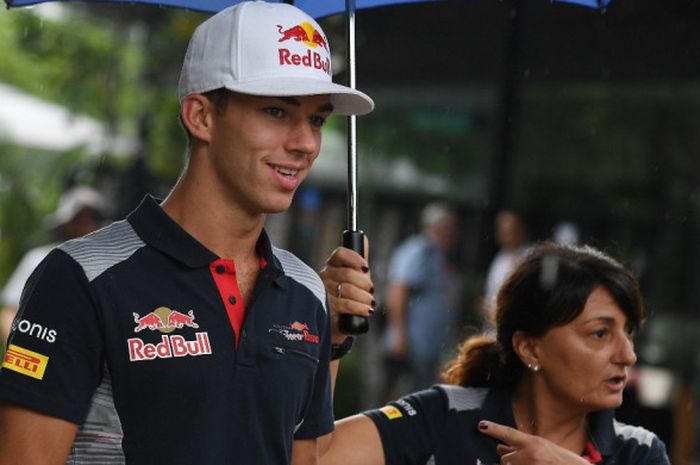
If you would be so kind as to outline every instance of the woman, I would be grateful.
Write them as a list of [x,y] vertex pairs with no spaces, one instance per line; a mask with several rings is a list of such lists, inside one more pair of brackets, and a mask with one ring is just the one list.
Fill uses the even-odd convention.
[[669,465],[664,444],[652,433],[640,427],[623,425],[614,419],[613,410],[620,405],[630,368],[636,361],[632,339],[644,316],[643,305],[636,280],[622,265],[591,247],[570,247],[547,243],[536,246],[512,273],[499,292],[496,304],[496,339],[480,335],[468,339],[460,346],[458,355],[443,374],[446,384],[406,396],[384,407],[347,418],[336,423],[336,432],[323,438],[320,449],[322,465],[353,464],[517,465],[566,464]]

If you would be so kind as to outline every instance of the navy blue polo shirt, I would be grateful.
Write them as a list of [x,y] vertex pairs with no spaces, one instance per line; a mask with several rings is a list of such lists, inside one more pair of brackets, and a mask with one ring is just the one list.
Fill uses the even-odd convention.
[[150,196],[125,219],[54,249],[31,276],[23,294],[0,375],[0,398],[81,425],[71,454],[76,463],[179,464],[288,464],[293,439],[315,438],[334,429],[329,384],[330,324],[324,286],[316,273],[289,252],[272,247],[264,231],[258,242],[262,264],[251,301],[246,303],[244,320],[234,321],[242,309],[232,261],[220,259],[173,222]]
[[[387,465],[484,465],[499,464],[500,460],[496,450],[498,441],[478,431],[478,421],[488,420],[515,428],[515,422],[512,412],[512,394],[505,390],[482,388],[467,388],[451,385],[437,385],[429,389],[408,395],[381,408],[365,412],[378,428],[383,446]],[[654,434],[644,428],[622,424],[614,420],[613,411],[607,410],[591,414],[590,419],[591,442],[587,451],[583,451],[590,462],[602,465],[670,465],[663,442]]]

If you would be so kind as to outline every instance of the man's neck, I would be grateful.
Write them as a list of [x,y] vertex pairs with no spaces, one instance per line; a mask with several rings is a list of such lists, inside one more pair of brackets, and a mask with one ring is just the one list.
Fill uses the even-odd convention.
[[218,200],[217,196],[201,190],[188,189],[186,184],[179,183],[161,205],[163,210],[188,233],[219,257],[232,259],[237,262],[246,263],[257,259],[256,245],[265,222],[265,214],[253,215],[247,214],[244,210],[228,203]]

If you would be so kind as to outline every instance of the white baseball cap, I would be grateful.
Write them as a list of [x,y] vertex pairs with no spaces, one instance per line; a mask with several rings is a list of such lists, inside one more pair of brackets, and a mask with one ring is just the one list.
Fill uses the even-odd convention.
[[325,34],[315,20],[297,7],[283,3],[269,3],[262,1],[244,1],[221,11],[198,26],[191,39],[185,57],[179,81],[179,98],[181,102],[190,93],[202,93],[223,87],[244,94],[264,96],[300,96],[330,94],[335,113],[342,115],[360,115],[368,113],[375,107],[372,99],[360,91],[332,82],[331,56],[329,44]]
[[63,225],[73,220],[76,216],[83,208],[87,207],[91,208],[104,216],[106,215],[108,208],[106,201],[100,192],[88,186],[77,186],[68,190],[61,195],[57,208],[53,213],[45,218],[45,227],[51,230]]

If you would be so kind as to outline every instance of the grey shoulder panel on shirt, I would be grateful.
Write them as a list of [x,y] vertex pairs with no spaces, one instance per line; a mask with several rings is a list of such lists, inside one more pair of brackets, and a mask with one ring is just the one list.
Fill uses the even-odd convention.
[[450,410],[463,411],[477,409],[481,408],[489,390],[488,388],[467,388],[455,385],[442,384],[435,386],[439,389],[444,392],[448,400],[448,406]]
[[640,445],[651,447],[656,435],[652,432],[640,426],[628,425],[614,420],[613,424],[614,426],[615,435],[625,441],[634,440]]
[[274,255],[280,262],[285,275],[296,281],[310,290],[313,294],[321,303],[327,314],[326,304],[326,295],[325,288],[321,279],[316,272],[297,257],[290,252],[273,246],[272,250]]
[[92,281],[109,268],[127,259],[136,251],[145,245],[132,227],[126,220],[122,220],[81,238],[74,239],[64,243],[59,248],[72,257],[83,269],[88,280]]

